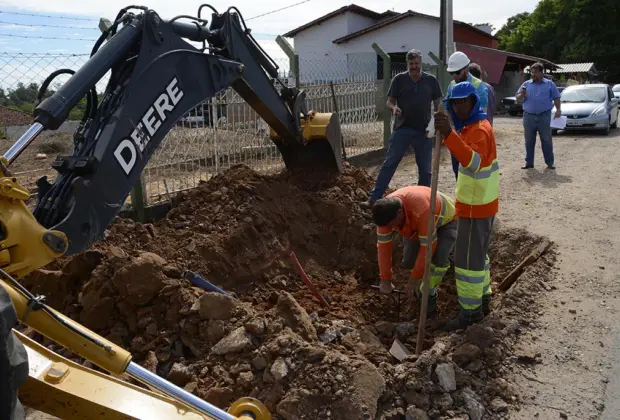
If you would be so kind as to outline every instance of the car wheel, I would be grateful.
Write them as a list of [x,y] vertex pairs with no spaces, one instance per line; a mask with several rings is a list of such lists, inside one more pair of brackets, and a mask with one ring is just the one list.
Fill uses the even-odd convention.
[[517,116],[518,114],[518,112],[514,111],[509,111],[509,115],[512,116]]
[[610,131],[611,123],[610,125],[611,116],[608,122],[607,126],[604,130],[603,128],[602,134],[607,135],[609,135]]
[[558,132],[558,129],[552,129],[551,133],[553,137],[554,136],[557,136]]

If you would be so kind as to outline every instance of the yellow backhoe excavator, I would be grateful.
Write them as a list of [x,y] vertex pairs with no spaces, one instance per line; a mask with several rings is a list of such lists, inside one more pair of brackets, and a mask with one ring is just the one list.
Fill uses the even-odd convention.
[[[42,84],[32,126],[0,159],[0,339],[0,419],[16,419],[23,410],[22,404],[64,419],[104,418],[109,419],[270,419],[271,415],[261,402],[251,398],[241,398],[225,410],[212,405],[133,362],[130,353],[46,305],[43,297],[34,295],[21,285],[20,279],[57,258],[82,252],[101,239],[106,228],[119,211],[159,143],[178,120],[199,104],[228,87],[235,89],[271,127],[271,139],[276,144],[288,170],[342,172],[342,137],[337,114],[308,111],[304,91],[284,84],[278,77],[278,67],[253,38],[239,11],[234,6],[221,13],[207,4],[199,6],[197,17],[181,15],[166,21],[148,7],[131,6],[120,10],[112,25],[102,33],[85,65],[78,70],[58,69]],[[11,174],[10,166],[25,148],[44,130],[55,130],[64,122],[70,111],[84,97],[87,101],[87,109],[73,137],[74,147],[70,155],[57,157],[52,166],[58,173],[51,184],[45,177],[38,181],[37,202],[33,213],[25,206],[31,195]],[[13,329],[19,321],[109,373],[103,374],[62,357]],[[65,73],[72,75],[53,95],[42,101],[48,86],[56,76]],[[109,71],[110,77],[105,92],[99,97],[94,85]],[[146,385],[148,389],[136,386],[113,376],[124,373]],[[210,22],[200,16],[204,8],[212,10]],[[202,48],[196,48],[186,40],[202,42]]]

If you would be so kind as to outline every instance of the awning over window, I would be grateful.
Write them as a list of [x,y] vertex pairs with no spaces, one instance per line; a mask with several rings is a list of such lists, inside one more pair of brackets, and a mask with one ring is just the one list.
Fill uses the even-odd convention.
[[500,83],[507,57],[502,51],[498,50],[485,51],[478,49],[471,48],[465,44],[457,43],[457,50],[466,54],[472,62],[476,63],[481,67],[482,71],[488,73],[488,78],[487,82],[491,84],[496,84]]
[[469,57],[471,61],[480,65],[481,69],[488,74],[488,78],[487,82],[491,84],[496,84],[500,83],[504,68],[508,61],[522,65],[524,67],[539,62],[543,64],[546,70],[558,69],[558,65],[548,60],[542,58],[521,54],[490,48],[457,42],[456,49],[464,53]]

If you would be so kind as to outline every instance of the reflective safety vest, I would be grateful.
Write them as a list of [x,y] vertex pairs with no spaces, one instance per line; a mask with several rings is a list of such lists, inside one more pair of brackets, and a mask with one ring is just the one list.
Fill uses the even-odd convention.
[[400,229],[394,229],[387,226],[377,226],[377,245],[380,280],[387,280],[393,276],[392,265],[392,241],[397,234],[414,241],[418,241],[420,246],[414,266],[411,272],[411,278],[422,279],[424,272],[424,266],[427,249],[434,253],[437,245],[437,229],[455,220],[455,205],[454,201],[441,192],[437,190],[436,204],[434,217],[435,225],[432,232],[428,232],[428,217],[430,210],[430,198],[431,188],[424,186],[414,186],[402,187],[387,196],[400,199],[403,206],[405,218],[403,225]]
[[[469,73],[467,80],[472,83],[476,90],[480,99],[480,106],[483,108],[489,108],[489,99],[488,90],[486,84],[480,79],[476,77]],[[449,97],[453,87],[454,87],[456,83],[453,79],[449,84],[447,90],[446,98]],[[444,108],[447,108],[447,101],[448,100],[444,99]]]
[[486,120],[481,120],[464,127],[459,135],[454,131],[443,141],[459,162],[459,171],[456,188],[456,213],[457,217],[476,218],[488,218],[498,213],[499,193],[499,165],[497,157],[496,144],[494,133],[490,123]]

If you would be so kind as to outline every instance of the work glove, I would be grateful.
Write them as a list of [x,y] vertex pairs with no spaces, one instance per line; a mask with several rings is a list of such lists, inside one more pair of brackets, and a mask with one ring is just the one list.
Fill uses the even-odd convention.
[[381,280],[379,289],[381,293],[389,294],[394,290],[394,286],[391,281],[391,279],[387,279],[389,280]]
[[420,288],[421,282],[422,280],[419,279],[409,278],[406,288],[407,299],[411,300],[415,297],[416,298],[420,298],[421,296]]

